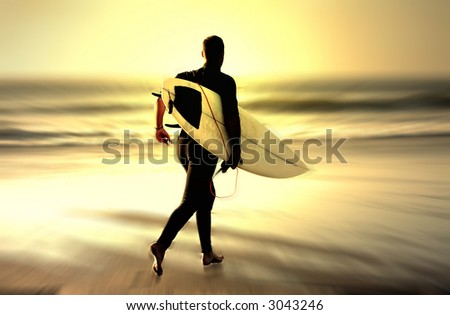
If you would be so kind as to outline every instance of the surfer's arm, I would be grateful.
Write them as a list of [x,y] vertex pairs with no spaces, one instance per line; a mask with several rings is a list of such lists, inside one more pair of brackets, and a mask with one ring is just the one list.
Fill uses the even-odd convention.
[[226,131],[229,138],[230,143],[232,150],[231,155],[229,159],[226,164],[234,169],[239,163],[241,159],[241,148],[240,141],[241,133],[240,120],[238,108],[238,104],[236,96],[237,92],[235,81],[231,78],[229,86],[229,90],[222,96],[224,121]]
[[158,142],[163,142],[167,144],[170,142],[170,137],[166,130],[164,128],[163,120],[165,111],[165,107],[163,101],[159,96],[156,103],[155,113],[156,117],[155,116],[156,125],[155,127],[156,131],[155,136]]

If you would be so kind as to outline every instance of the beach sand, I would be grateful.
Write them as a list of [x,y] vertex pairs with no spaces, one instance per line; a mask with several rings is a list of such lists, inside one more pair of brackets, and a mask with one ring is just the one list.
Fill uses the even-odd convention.
[[[174,163],[164,165],[136,164],[105,165],[100,163],[103,152],[96,147],[3,149],[1,153],[2,163],[0,227],[0,294],[395,294],[450,294],[450,261],[447,256],[450,251],[450,186],[449,171],[450,137],[420,137],[414,138],[348,140],[343,151],[348,163],[322,163],[311,166],[311,172],[295,178],[282,180],[263,178],[241,171],[238,180],[238,193],[231,198],[216,200],[213,215],[213,241],[216,251],[226,257],[221,265],[202,267],[194,217],[181,232],[167,253],[162,277],[156,277],[151,270],[152,260],[147,257],[147,248],[158,236],[172,210],[176,207],[181,197],[184,178],[182,168]],[[220,184],[217,193],[228,188]]]

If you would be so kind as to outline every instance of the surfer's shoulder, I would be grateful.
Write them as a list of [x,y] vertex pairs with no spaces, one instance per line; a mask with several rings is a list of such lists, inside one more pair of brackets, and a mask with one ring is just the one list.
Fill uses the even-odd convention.
[[222,73],[222,79],[224,83],[228,86],[232,86],[236,87],[236,83],[233,77],[229,75],[222,72],[221,75]]
[[200,69],[182,72],[178,74],[177,74],[176,78],[182,79],[194,82],[197,82],[199,78],[201,78],[203,74],[203,68],[200,68]]
[[195,76],[195,75],[194,71],[186,71],[184,72],[178,73],[176,76],[176,78],[187,80],[192,80]]

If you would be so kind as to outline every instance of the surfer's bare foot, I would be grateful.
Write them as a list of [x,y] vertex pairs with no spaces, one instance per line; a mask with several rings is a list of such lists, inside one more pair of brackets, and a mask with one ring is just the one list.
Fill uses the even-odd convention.
[[159,276],[161,276],[163,272],[162,265],[166,249],[161,245],[157,243],[155,243],[150,246],[149,254],[151,253],[154,259],[154,262],[152,268],[155,273]]
[[202,262],[204,266],[210,265],[212,263],[220,263],[223,261],[224,257],[225,256],[219,255],[217,255],[212,251],[208,253],[204,253],[202,258]]

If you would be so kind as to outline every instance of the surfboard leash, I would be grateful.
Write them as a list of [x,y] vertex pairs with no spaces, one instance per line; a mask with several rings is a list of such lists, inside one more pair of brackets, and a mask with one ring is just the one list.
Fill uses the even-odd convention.
[[234,169],[236,170],[235,185],[233,192],[229,195],[224,196],[220,196],[216,195],[213,189],[213,181],[216,176],[221,173],[222,173],[222,169],[220,168],[213,176],[210,182],[210,191],[213,196],[219,198],[227,198],[231,197],[236,193],[237,189],[238,180],[239,170],[238,168]]

